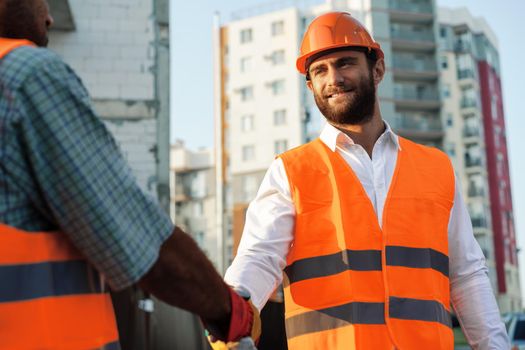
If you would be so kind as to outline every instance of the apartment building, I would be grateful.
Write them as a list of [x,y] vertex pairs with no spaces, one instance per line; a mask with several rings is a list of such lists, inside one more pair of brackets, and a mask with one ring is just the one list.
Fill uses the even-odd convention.
[[215,215],[216,211],[215,176],[215,167],[213,159],[213,151],[209,149],[203,149],[192,151],[185,147],[183,141],[178,141],[171,146],[170,177],[172,195],[171,216],[174,220],[175,224],[190,234],[214,264],[217,265],[217,240]]
[[380,97],[383,116],[399,134],[423,143],[442,147],[443,131],[440,114],[439,79],[436,56],[437,47],[435,37],[437,26],[434,0],[395,0],[283,2],[281,9],[274,3],[236,12],[232,21],[217,28],[216,53],[219,57],[216,79],[220,82],[215,97],[220,103],[216,118],[221,128],[219,148],[223,157],[217,168],[225,174],[224,214],[230,225],[224,224],[225,237],[233,237],[234,253],[242,231],[247,204],[254,197],[267,168],[276,155],[317,137],[325,121],[305,85],[304,77],[297,73],[295,63],[302,36],[311,20],[321,13],[337,10],[348,11],[366,26],[384,50],[388,72],[378,91]]
[[456,9],[440,8],[439,13],[439,59],[441,75],[443,108],[442,115],[445,126],[445,135],[444,148],[451,158],[462,182],[463,194],[470,212],[475,235],[487,259],[490,278],[502,312],[516,311],[521,309],[521,297],[517,255],[516,236],[513,215],[501,80],[501,71],[497,37],[484,19],[473,17],[466,8]]

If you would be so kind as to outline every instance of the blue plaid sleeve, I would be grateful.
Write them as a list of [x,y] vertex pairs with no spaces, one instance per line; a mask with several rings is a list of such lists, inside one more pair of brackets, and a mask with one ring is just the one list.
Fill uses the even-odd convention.
[[28,162],[50,212],[60,229],[66,233],[87,258],[105,277],[113,289],[120,290],[139,280],[149,269],[157,259],[160,246],[172,231],[173,226],[169,218],[150,196],[141,190],[109,131],[93,111],[88,95],[80,80],[70,68],[54,55],[41,61],[32,74],[26,78],[20,89],[20,96],[17,106],[23,116],[21,130]]

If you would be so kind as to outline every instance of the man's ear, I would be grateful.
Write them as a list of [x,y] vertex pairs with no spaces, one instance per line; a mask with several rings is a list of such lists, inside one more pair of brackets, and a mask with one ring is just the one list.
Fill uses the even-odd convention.
[[385,63],[383,58],[379,58],[375,63],[375,64],[372,70],[374,80],[374,84],[377,86],[383,79],[385,74],[386,67],[385,69]]
[[312,80],[307,80],[306,83],[306,85],[310,91],[313,91],[313,85],[311,81]]

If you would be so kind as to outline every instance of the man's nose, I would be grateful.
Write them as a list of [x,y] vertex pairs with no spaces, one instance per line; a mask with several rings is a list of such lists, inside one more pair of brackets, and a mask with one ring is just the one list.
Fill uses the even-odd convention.
[[328,70],[328,84],[331,85],[337,86],[343,84],[344,80],[344,78],[340,71],[335,67],[329,67]]

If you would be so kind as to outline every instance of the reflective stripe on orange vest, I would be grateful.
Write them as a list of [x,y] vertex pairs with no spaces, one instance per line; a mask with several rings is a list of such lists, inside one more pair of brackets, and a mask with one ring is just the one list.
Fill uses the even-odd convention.
[[290,349],[398,349],[452,349],[453,339],[449,309],[448,223],[454,195],[454,174],[448,158],[440,151],[415,144],[400,137],[401,148],[384,209],[382,226],[378,223],[374,208],[356,175],[340,155],[328,149],[319,139],[283,154],[282,159],[289,181],[296,212],[294,241],[288,256],[284,277],[287,337]]
[[[28,232],[0,223],[0,349],[51,349],[55,350],[77,349],[118,348],[118,333],[112,304],[109,293],[103,293],[103,285],[98,274],[87,262],[80,253],[69,241],[66,236],[58,232]],[[35,45],[28,41],[0,38],[0,59],[19,46]]]

